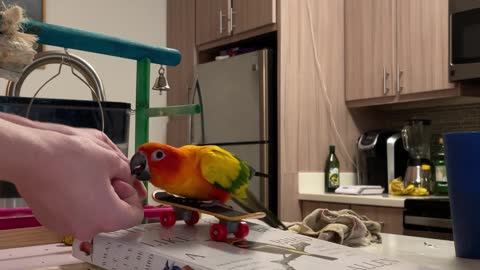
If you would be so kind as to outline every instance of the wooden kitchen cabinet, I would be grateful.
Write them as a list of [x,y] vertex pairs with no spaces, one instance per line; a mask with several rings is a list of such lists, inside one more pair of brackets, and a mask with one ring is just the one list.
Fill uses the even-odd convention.
[[237,34],[258,28],[264,26],[275,23],[276,21],[276,9],[275,0],[232,0],[233,12],[233,17],[232,21],[233,25],[233,34]]
[[397,22],[398,32],[397,49],[398,59],[397,78],[398,90],[400,94],[406,94],[454,88],[454,84],[450,83],[448,79],[448,33],[449,29],[448,8],[448,0],[397,0]]
[[351,205],[351,210],[355,211],[357,214],[366,216],[370,219],[379,222],[383,224],[382,233],[403,234],[403,208],[383,207],[373,206],[355,205]]
[[350,209],[350,205],[349,204],[335,203],[324,202],[312,201],[303,201],[302,204],[302,219],[304,218],[315,210],[319,208],[322,208],[331,210],[336,211],[344,209]]
[[323,208],[335,211],[343,209],[350,209],[356,212],[357,214],[366,216],[370,219],[379,222],[383,224],[382,233],[403,234],[403,208],[372,206],[350,204],[334,203],[314,201],[301,201],[302,215],[302,219],[312,212],[318,208]]
[[347,101],[354,100],[381,97],[395,96],[392,76],[395,68],[393,64],[394,58],[394,26],[392,18],[394,0],[346,0],[345,5],[345,68],[346,98]]
[[[393,103],[404,100],[426,99],[429,94],[433,99],[439,90],[454,89],[456,85],[448,81],[448,0],[345,0],[346,86],[346,101],[348,106],[353,107]],[[452,91],[453,96],[459,92]],[[445,98],[445,93],[440,97]],[[411,94],[421,94],[416,96]]]
[[196,44],[202,44],[225,37],[229,36],[228,26],[229,22],[228,15],[230,7],[230,0],[203,0],[195,2],[195,16]]
[[196,8],[196,44],[200,45],[242,33],[276,23],[276,0],[198,0],[195,2]]

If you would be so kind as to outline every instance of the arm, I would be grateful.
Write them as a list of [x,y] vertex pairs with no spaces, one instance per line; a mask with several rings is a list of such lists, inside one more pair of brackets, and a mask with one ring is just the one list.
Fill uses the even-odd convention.
[[115,150],[104,147],[98,139],[75,135],[66,135],[62,133],[45,129],[38,129],[30,126],[20,125],[0,119],[0,148],[3,152],[0,156],[0,178],[13,182],[36,216],[42,224],[64,235],[72,235],[82,240],[86,240],[98,233],[126,228],[139,224],[143,216],[143,208],[140,201],[146,194],[141,183],[131,177],[128,161],[119,157]]

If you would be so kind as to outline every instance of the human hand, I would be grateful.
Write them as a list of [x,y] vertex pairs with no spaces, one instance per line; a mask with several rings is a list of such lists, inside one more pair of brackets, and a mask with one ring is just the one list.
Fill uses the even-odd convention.
[[103,147],[109,149],[116,151],[121,158],[127,161],[129,160],[120,149],[109,139],[107,135],[99,130],[95,129],[87,128],[76,128],[64,125],[52,123],[33,121],[29,119],[16,115],[5,113],[0,112],[0,119],[2,119],[18,125],[43,130],[55,131],[56,132],[67,135],[82,136],[92,139],[98,144]]
[[102,143],[102,139],[94,136],[83,135],[82,132],[67,135],[61,132],[39,129],[30,132],[33,137],[31,145],[25,146],[28,151],[22,152],[23,159],[21,164],[25,164],[27,168],[18,168],[16,175],[12,179],[20,193],[32,209],[37,219],[45,226],[54,230],[63,235],[72,235],[81,240],[88,240],[98,233],[118,230],[134,226],[140,223],[143,217],[143,208],[140,201],[147,195],[145,189],[141,182],[131,176],[128,160],[121,157],[118,152],[106,143]]

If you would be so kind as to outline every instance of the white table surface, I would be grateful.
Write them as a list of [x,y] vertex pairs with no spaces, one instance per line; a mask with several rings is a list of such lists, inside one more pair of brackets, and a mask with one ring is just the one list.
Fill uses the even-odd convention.
[[[395,258],[423,265],[435,270],[469,270],[480,269],[480,260],[473,260],[458,258],[455,256],[454,245],[453,241],[440,240],[389,234],[382,234],[383,240],[383,244],[373,244],[367,247],[359,248],[365,251],[395,259]],[[53,244],[51,245],[45,245],[21,248],[0,250],[0,269],[35,269],[54,266],[80,263],[82,262],[71,256],[71,247],[67,247],[61,244]]]
[[17,270],[34,269],[57,266],[82,263],[83,262],[71,256],[72,248],[61,243],[57,244],[40,245],[27,247],[6,249],[0,249],[0,269],[5,270]]
[[387,257],[395,258],[429,267],[430,268],[436,270],[475,270],[480,269],[480,260],[475,260],[459,258],[455,256],[454,243],[450,241],[408,236],[389,234],[382,234],[383,240],[383,244],[373,244],[369,246],[361,248],[366,251],[383,255]]

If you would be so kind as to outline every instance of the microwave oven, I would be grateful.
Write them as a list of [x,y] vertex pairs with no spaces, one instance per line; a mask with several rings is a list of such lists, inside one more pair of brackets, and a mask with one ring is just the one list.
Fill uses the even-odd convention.
[[480,0],[449,0],[449,77],[450,81],[454,81],[480,78]]

